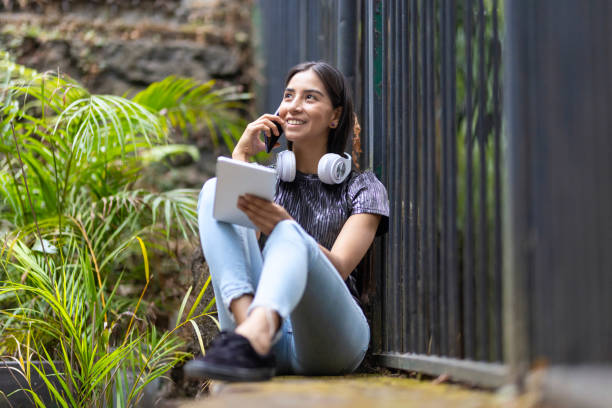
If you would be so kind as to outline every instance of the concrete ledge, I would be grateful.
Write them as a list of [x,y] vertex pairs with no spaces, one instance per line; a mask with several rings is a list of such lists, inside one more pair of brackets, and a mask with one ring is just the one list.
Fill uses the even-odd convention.
[[178,405],[180,408],[233,407],[266,408],[287,407],[297,408],[308,407],[345,408],[380,407],[417,408],[438,407],[469,408],[501,406],[496,395],[492,393],[465,389],[455,385],[443,384],[434,384],[429,381],[418,381],[413,379],[374,375],[353,375],[341,377],[302,377],[292,376],[276,378],[269,382],[253,383],[214,383],[211,396]]
[[434,376],[438,376],[444,374],[449,375],[451,379],[462,382],[489,388],[497,388],[505,384],[508,378],[508,371],[505,365],[497,363],[487,363],[468,360],[464,360],[434,356],[429,356],[417,354],[409,353],[402,354],[398,353],[374,354],[378,364],[383,366],[410,371],[415,371]]

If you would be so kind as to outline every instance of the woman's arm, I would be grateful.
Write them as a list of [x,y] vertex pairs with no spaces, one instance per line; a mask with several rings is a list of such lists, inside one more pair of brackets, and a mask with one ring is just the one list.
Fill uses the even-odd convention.
[[345,223],[333,245],[331,251],[319,244],[321,250],[331,262],[340,274],[344,281],[357,266],[368,250],[374,239],[381,216],[375,214],[361,213],[350,216]]

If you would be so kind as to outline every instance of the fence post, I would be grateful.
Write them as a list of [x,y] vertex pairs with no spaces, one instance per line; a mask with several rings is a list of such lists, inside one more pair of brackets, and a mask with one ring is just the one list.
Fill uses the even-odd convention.
[[337,29],[337,39],[338,43],[337,54],[337,68],[346,76],[350,83],[353,93],[355,93],[355,81],[357,61],[356,62],[357,40],[357,2],[354,0],[340,0],[338,4]]
[[526,279],[529,247],[528,241],[517,238],[528,236],[527,214],[528,210],[526,200],[513,199],[513,197],[526,197],[529,192],[529,173],[526,167],[520,165],[521,158],[528,157],[529,132],[526,122],[529,114],[518,101],[526,97],[528,85],[525,80],[527,57],[520,53],[526,53],[525,45],[528,41],[528,35],[525,29],[524,15],[528,6],[525,2],[505,2],[506,34],[504,47],[504,110],[507,127],[508,148],[506,154],[504,193],[505,210],[504,215],[503,294],[504,346],[505,360],[509,368],[510,382],[520,382],[527,370],[528,359],[527,320],[528,312],[526,299],[527,293]]
[[505,73],[504,90],[507,131],[506,196],[505,317],[505,339],[507,360],[514,374],[519,376],[533,361],[543,361],[550,365],[602,363],[612,364],[612,319],[608,316],[612,306],[612,298],[607,292],[612,286],[612,151],[611,124],[612,90],[612,51],[610,21],[612,17],[612,3],[606,0],[579,1],[569,0],[515,0],[506,2]]

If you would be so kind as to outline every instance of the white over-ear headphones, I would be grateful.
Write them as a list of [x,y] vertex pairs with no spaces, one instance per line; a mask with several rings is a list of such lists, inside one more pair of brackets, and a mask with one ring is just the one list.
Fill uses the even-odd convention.
[[[319,178],[323,183],[330,184],[338,184],[344,181],[351,171],[351,156],[346,152],[343,156],[333,153],[327,153],[319,160],[317,173]],[[296,161],[293,151],[286,150],[277,154],[276,165],[277,174],[282,181],[291,182],[295,179],[296,171]]]

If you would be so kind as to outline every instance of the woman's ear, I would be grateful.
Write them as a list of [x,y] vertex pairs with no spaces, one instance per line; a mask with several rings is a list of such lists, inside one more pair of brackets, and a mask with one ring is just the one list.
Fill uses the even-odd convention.
[[341,118],[343,108],[340,106],[336,108],[335,108],[333,112],[332,117],[330,124],[331,129],[332,128],[336,128],[339,124],[340,116]]

